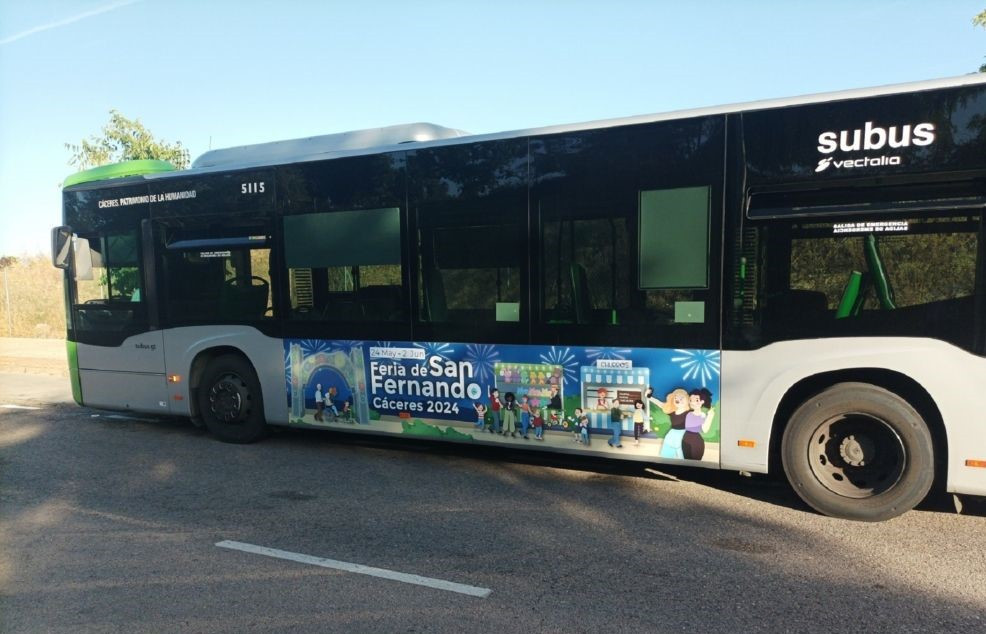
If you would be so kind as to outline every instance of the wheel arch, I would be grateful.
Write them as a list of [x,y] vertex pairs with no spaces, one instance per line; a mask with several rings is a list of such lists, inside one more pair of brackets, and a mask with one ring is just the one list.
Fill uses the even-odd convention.
[[892,392],[915,408],[927,425],[932,437],[935,462],[935,489],[944,489],[948,460],[948,445],[944,422],[940,410],[929,392],[917,381],[902,373],[882,368],[870,368],[862,367],[820,373],[804,377],[789,387],[776,408],[771,427],[768,461],[768,471],[772,474],[782,473],[781,464],[781,441],[786,427],[794,411],[805,401],[835,384],[849,382],[866,383],[880,387]]

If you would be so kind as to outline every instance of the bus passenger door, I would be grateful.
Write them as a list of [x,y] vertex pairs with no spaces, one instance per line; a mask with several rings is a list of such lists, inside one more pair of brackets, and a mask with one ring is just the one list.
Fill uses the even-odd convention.
[[74,282],[71,286],[72,338],[76,353],[73,358],[73,390],[77,401],[88,406],[130,410],[151,413],[167,413],[169,409],[164,368],[164,351],[161,331],[152,323],[144,254],[148,252],[142,243],[142,233],[135,225],[82,234],[75,237],[74,260]]
[[226,347],[241,350],[252,363],[256,363],[257,350],[268,348],[270,329],[273,323],[273,299],[270,254],[271,230],[268,218],[240,218],[206,216],[195,218],[174,218],[156,222],[158,297],[168,375],[177,377],[171,387],[170,408],[174,415],[192,414],[191,368],[197,355],[209,348]]

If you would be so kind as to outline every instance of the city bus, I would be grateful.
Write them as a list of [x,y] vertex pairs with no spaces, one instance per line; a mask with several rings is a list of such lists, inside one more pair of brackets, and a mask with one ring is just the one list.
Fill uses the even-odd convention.
[[68,352],[74,399],[84,406],[191,417],[224,442],[258,441],[270,425],[387,435],[759,473],[783,472],[803,501],[825,515],[870,521],[892,518],[919,504],[934,484],[954,494],[986,495],[986,293],[983,208],[986,203],[986,75],[955,78],[478,136],[431,124],[404,125],[208,151],[183,171],[159,161],[136,161],[94,168],[68,177],[63,188],[63,225],[52,229],[53,265],[64,269]]

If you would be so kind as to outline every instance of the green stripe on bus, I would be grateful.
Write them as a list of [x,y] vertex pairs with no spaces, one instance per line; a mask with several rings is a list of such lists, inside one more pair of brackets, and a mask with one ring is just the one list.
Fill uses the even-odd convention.
[[67,177],[62,185],[66,188],[77,184],[141,175],[175,171],[175,167],[171,163],[162,160],[142,159],[105,165],[78,172]]
[[79,406],[83,405],[81,384],[79,368],[76,342],[70,341],[66,341],[68,362],[73,399]]

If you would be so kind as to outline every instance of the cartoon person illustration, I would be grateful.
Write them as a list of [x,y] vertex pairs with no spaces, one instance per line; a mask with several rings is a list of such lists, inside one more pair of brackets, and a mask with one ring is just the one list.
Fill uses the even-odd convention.
[[652,386],[649,386],[646,388],[645,397],[643,397],[656,407],[663,409],[664,403],[655,397],[654,396],[654,390]]
[[640,399],[636,399],[634,402],[634,410],[632,414],[634,429],[634,444],[639,447],[639,437],[644,434],[645,413],[644,408],[644,402]]
[[354,415],[353,411],[351,407],[351,403],[350,399],[346,399],[343,403],[343,408],[341,412],[341,417],[348,422],[355,422]]
[[486,406],[482,403],[478,401],[474,403],[474,408],[477,414],[477,420],[475,424],[477,429],[482,430],[485,426],[485,418],[487,411]]
[[681,388],[675,388],[667,397],[666,401],[662,402],[652,397],[669,417],[671,421],[671,427],[665,436],[658,456],[664,458],[683,458],[682,439],[685,433],[685,422],[689,409],[689,395],[687,391]]
[[332,414],[333,417],[337,419],[339,416],[339,412],[334,403],[334,398],[337,393],[337,389],[334,387],[329,387],[324,396],[324,409]]
[[566,428],[571,428],[573,442],[581,442],[579,423],[579,416],[578,412],[582,412],[581,408],[577,408],[571,417],[567,416],[563,418],[563,423]]
[[621,439],[623,413],[616,398],[610,399],[610,421],[611,429],[613,434],[612,438],[607,441],[609,446],[617,448],[622,448]]
[[589,421],[588,417],[581,408],[576,408],[574,411],[574,415],[576,422],[576,427],[579,431],[580,437],[580,442],[587,446],[590,446],[589,425]]
[[536,403],[532,407],[532,422],[535,434],[535,439],[543,441],[544,419],[544,408]]
[[[689,395],[689,406],[691,411],[686,415],[685,424],[685,432],[681,440],[683,458],[693,460],[701,460],[704,454],[705,444],[701,434],[709,432],[716,412],[711,406],[711,392],[705,388],[700,388],[691,391]],[[709,407],[708,412],[703,411],[703,407]]]
[[597,389],[597,396],[595,409],[603,411],[607,409],[609,401],[608,396],[608,391],[605,387],[601,387]]
[[558,387],[553,385],[550,387],[548,409],[559,411],[562,410],[562,405]]
[[317,383],[314,397],[315,401],[315,407],[316,411],[313,418],[317,421],[324,421],[323,413],[324,407],[322,388],[322,384]]
[[501,430],[502,418],[501,411],[503,404],[499,396],[499,390],[496,388],[491,388],[490,393],[490,408],[493,414],[493,426],[489,431],[493,433],[501,434]]
[[516,402],[515,395],[511,392],[507,392],[504,397],[504,403],[501,412],[503,419],[503,426],[502,435],[506,436],[509,431],[510,437],[516,437],[516,425],[518,420],[519,408]]
[[522,435],[524,439],[529,439],[528,430],[530,426],[531,419],[529,399],[527,395],[523,395],[519,404],[520,416],[520,423]]

